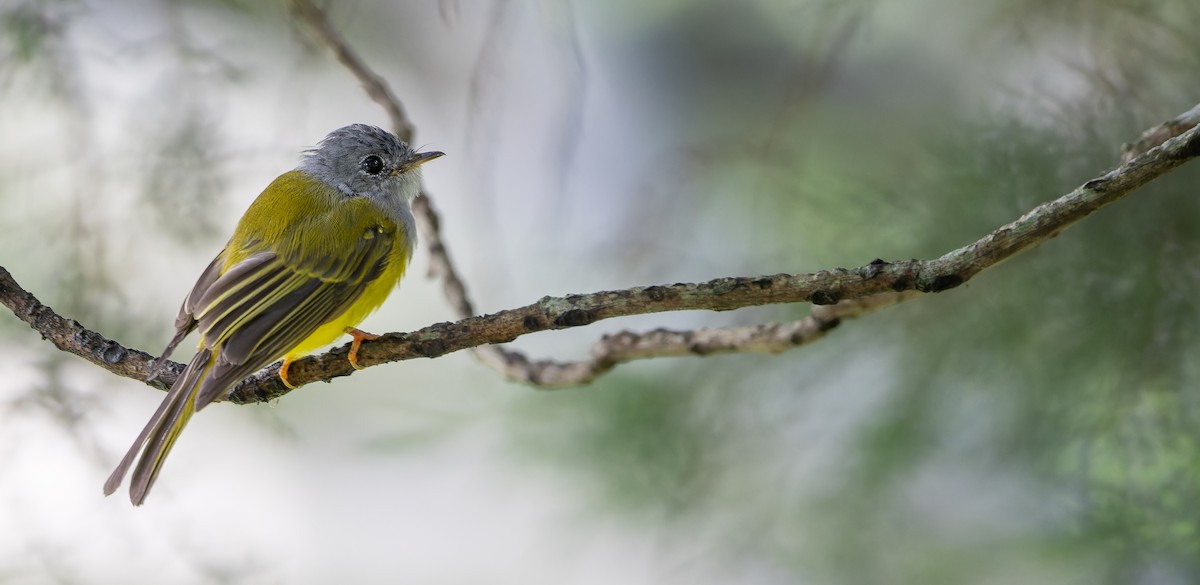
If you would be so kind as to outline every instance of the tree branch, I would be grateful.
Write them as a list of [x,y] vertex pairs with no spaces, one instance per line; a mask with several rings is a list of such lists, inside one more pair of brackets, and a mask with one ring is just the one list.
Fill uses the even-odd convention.
[[1122,148],[1122,162],[1128,163],[1138,156],[1152,148],[1160,145],[1167,140],[1183,133],[1200,124],[1200,103],[1186,112],[1170,120],[1143,132],[1139,139],[1131,143],[1124,144]]
[[[575,362],[558,362],[547,360],[531,360],[524,353],[496,344],[471,347],[475,356],[482,362],[512,380],[545,387],[585,384],[623,360],[624,352],[604,350],[619,338],[609,338],[597,342],[594,359]],[[294,15],[313,30],[317,37],[360,82],[370,97],[387,111],[398,134],[407,140],[411,139],[415,126],[406,116],[405,109],[383,79],[370,69],[344,38],[338,34],[325,13],[309,0],[290,0]],[[425,242],[430,255],[430,276],[441,280],[443,292],[457,319],[467,319],[475,315],[474,308],[440,233],[440,220],[425,189],[413,204],[421,239]],[[1139,154],[1194,126],[1200,116],[1200,105],[1188,112],[1143,134],[1139,141],[1124,146],[1124,162],[1129,163]],[[625,333],[623,339],[633,336],[639,338],[640,357],[679,355],[663,335]],[[716,331],[709,329],[689,332],[675,332],[679,338],[711,335]],[[653,354],[647,345],[652,338],[664,343],[660,354]],[[741,338],[734,330],[729,330],[730,338]],[[963,275],[963,281],[975,273]]]
[[[1200,154],[1200,106],[1143,134],[1139,141],[1125,147],[1125,163],[1057,199],[1043,204],[970,244],[932,260],[876,261],[855,269],[839,268],[815,273],[721,278],[703,283],[682,283],[546,298],[527,306],[477,317],[440,236],[438,217],[424,196],[413,206],[432,258],[432,266],[460,320],[432,325],[410,333],[392,333],[362,345],[358,363],[367,366],[419,357],[434,357],[472,347],[485,363],[512,378],[545,387],[584,384],[622,362],[651,357],[741,351],[780,351],[816,340],[839,323],[919,295],[953,288],[1009,257],[1042,244],[1076,222]],[[574,362],[532,361],[521,353],[494,346],[532,332],[582,326],[602,319],[677,310],[729,310],[748,306],[809,301],[818,305],[807,318],[791,323],[682,331],[660,329],[644,333],[624,332],[598,340],[591,359]],[[61,350],[78,355],[118,375],[145,380],[155,356],[126,347],[52,311],[22,287],[0,266],[0,302]],[[387,109],[399,134],[411,137],[413,129],[391,91],[338,36],[320,11],[307,0],[293,0],[294,11],[313,27],[348,69],[361,79],[369,94]],[[352,374],[347,345],[293,362],[288,379],[298,385]],[[279,379],[276,364],[240,382],[228,399],[240,403],[272,400],[288,392]],[[168,388],[184,367],[171,361],[150,385],[160,389]]]
[[[728,310],[757,305],[800,302],[834,306],[823,311],[819,306],[809,318],[792,324],[686,332],[658,330],[643,334],[622,333],[601,341],[592,361],[546,366],[547,362],[515,362],[513,375],[528,376],[528,382],[552,386],[583,383],[622,361],[660,355],[702,354],[711,351],[773,351],[808,342],[843,318],[849,318],[910,297],[899,292],[934,293],[956,287],[981,272],[1022,251],[1035,248],[1079,220],[1200,155],[1200,128],[1194,127],[1130,161],[1091,180],[1064,196],[1039,206],[972,243],[935,259],[888,262],[878,259],[857,269],[838,268],[814,273],[720,278],[702,283],[682,283],[546,298],[526,306],[449,323],[435,324],[410,333],[390,333],[361,347],[358,359],[363,367],[420,357],[434,358],[458,350],[511,341],[527,333],[588,325],[602,319],[677,310]],[[153,356],[129,349],[56,314],[19,286],[7,271],[0,267],[0,302],[59,348],[80,356],[118,375],[144,380]],[[320,355],[293,362],[288,378],[298,386],[352,374],[347,344]],[[276,364],[240,382],[228,400],[241,403],[271,400],[288,393],[278,377]],[[160,388],[174,381],[183,365],[172,363],[153,385]],[[837,304],[863,298],[862,304]],[[868,299],[875,295],[891,295],[882,299]]]
[[916,290],[892,293],[883,293],[860,299],[846,300],[833,305],[815,307],[806,318],[786,323],[770,323],[753,326],[712,328],[679,331],[662,328],[643,333],[626,331],[604,336],[593,345],[591,359],[569,362],[546,360],[531,362],[522,356],[500,371],[511,379],[545,388],[558,388],[587,384],[622,363],[642,359],[690,355],[703,356],[721,353],[755,352],[777,353],[819,340],[843,321],[853,319],[920,295]]
[[[20,319],[59,349],[79,356],[115,374],[125,377],[144,380],[148,375],[150,365],[157,357],[135,349],[127,348],[116,342],[86,328],[77,321],[60,316],[19,285],[4,267],[0,265],[0,303],[7,307]],[[150,385],[161,390],[166,390],[182,370],[182,364],[168,363],[169,378],[153,380]]]
[[290,0],[289,5],[294,15],[310,27],[322,43],[332,51],[339,62],[349,70],[359,80],[368,96],[387,112],[395,134],[403,141],[411,144],[415,136],[415,127],[408,118],[403,107],[383,78],[373,72],[334,28],[322,10],[308,0]]

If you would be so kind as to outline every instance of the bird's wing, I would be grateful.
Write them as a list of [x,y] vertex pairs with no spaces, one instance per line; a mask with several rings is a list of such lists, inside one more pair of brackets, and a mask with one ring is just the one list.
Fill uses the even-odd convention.
[[223,272],[224,252],[209,265],[183,303],[177,322],[177,333],[159,362],[164,362],[170,352],[188,332],[199,327],[202,346],[103,487],[107,495],[116,490],[138,453],[142,453],[131,482],[131,501],[141,505],[182,428],[194,413],[224,393],[236,382],[285,354],[323,325],[343,313],[386,268],[395,238],[377,231],[371,238],[360,238],[349,254],[337,259],[322,255],[292,254],[296,259],[290,262],[270,250],[249,255]]
[[198,410],[225,392],[235,382],[281,357],[309,336],[318,328],[344,312],[359,298],[367,286],[387,268],[394,239],[388,234],[380,233],[368,238],[357,238],[353,251],[340,258],[298,256],[290,261],[272,251],[258,252],[231,267],[211,283],[195,300],[193,315],[201,335],[201,345],[217,352],[215,365],[202,381],[195,405]]

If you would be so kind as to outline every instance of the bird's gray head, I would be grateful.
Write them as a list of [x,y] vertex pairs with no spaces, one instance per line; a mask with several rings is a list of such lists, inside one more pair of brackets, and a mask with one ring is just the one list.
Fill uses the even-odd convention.
[[419,191],[419,165],[444,155],[440,152],[418,153],[391,133],[371,125],[355,124],[337,129],[327,135],[315,148],[304,152],[299,168],[336,189],[347,197],[371,197],[386,206],[408,205]]

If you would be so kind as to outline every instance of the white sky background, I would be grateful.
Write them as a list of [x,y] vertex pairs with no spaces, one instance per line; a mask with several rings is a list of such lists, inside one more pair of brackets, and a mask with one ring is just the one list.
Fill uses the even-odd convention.
[[[687,533],[599,513],[576,479],[514,457],[499,413],[533,391],[504,382],[464,353],[371,368],[348,379],[305,387],[271,406],[212,406],[191,421],[145,506],[132,509],[123,491],[104,499],[100,485],[163,395],[55,351],[18,323],[0,363],[0,422],[0,581],[8,583],[323,583],[328,582],[640,584],[794,582],[796,575],[748,553],[743,561],[708,557],[703,532]],[[689,224],[663,219],[661,240],[626,225],[649,203],[670,202],[664,209],[713,204],[691,192],[675,151],[695,139],[673,114],[668,90],[643,87],[637,31],[671,15],[676,2],[662,2],[625,13],[618,4],[578,6],[571,31],[557,3],[413,2],[398,8],[386,3],[334,3],[333,20],[402,99],[418,130],[417,144],[449,155],[425,167],[425,181],[443,218],[444,235],[481,313],[514,307],[551,295],[736,275],[826,268],[809,262],[809,251],[779,248],[740,218],[706,210]],[[76,210],[98,265],[116,275],[113,288],[84,293],[93,305],[112,308],[94,327],[107,334],[129,319],[120,341],[154,353],[168,339],[177,305],[255,195],[328,131],[354,121],[388,125],[383,113],[324,51],[304,52],[279,7],[267,25],[242,23],[221,10],[165,9],[153,2],[94,2],[72,9],[68,39],[85,116],[46,96],[37,79],[17,74],[0,102],[0,264],[49,305],[65,302],[53,269],[79,237],[63,217]],[[182,244],[165,236],[142,196],[150,141],[190,107],[210,121],[224,180],[213,238]],[[914,51],[932,71],[957,67],[948,99],[1019,106],[1022,81],[1051,85],[1067,96],[1077,87],[1056,61],[995,68],[960,66],[953,3],[928,0],[943,20],[935,22],[883,2],[868,36],[870,51]],[[803,446],[792,470],[810,492],[828,485],[850,433],[887,392],[889,353],[881,351],[851,367],[816,374],[788,440]],[[755,322],[739,313],[654,315],[522,338],[517,345],[537,356],[580,357],[603,331]],[[451,318],[420,248],[402,289],[362,327],[377,332],[410,330]],[[182,34],[242,71],[246,79],[231,84],[182,69],[164,39]],[[69,428],[32,402],[46,360],[62,361],[60,383],[84,417]],[[939,525],[949,533],[992,521],[1015,532],[1004,503],[1026,502],[1018,485]],[[756,384],[793,383],[800,360],[734,357],[766,365],[750,379]],[[698,359],[631,365],[666,376],[696,372]],[[734,205],[755,209],[753,179],[727,186]],[[802,27],[806,16],[779,2],[776,27]],[[767,128],[779,113],[766,94],[762,111],[747,118]],[[847,80],[847,103],[866,77],[889,75],[866,67]],[[957,476],[955,494],[972,493],[986,478]],[[864,113],[863,126],[905,123],[875,111]],[[574,34],[584,58],[581,70],[568,41]],[[564,160],[562,145],[573,144],[574,156]]]

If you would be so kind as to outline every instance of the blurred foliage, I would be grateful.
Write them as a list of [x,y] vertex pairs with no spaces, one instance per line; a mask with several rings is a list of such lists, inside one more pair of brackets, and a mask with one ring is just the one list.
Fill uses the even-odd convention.
[[179,116],[163,134],[151,152],[146,153],[146,183],[142,191],[142,199],[147,205],[156,224],[166,227],[164,231],[174,238],[185,243],[209,243],[217,232],[220,204],[225,195],[226,183],[221,157],[215,151],[219,136],[215,136],[218,127],[197,107],[179,111]]
[[[183,244],[213,241],[225,194],[226,172],[217,144],[220,138],[212,95],[220,88],[230,89],[248,81],[235,56],[219,51],[193,23],[201,17],[225,17],[245,26],[264,16],[261,3],[205,0],[169,2],[143,13],[131,12],[127,29],[108,32],[110,45],[82,43],[70,36],[76,21],[104,15],[106,7],[73,0],[57,0],[42,2],[18,2],[0,8],[0,81],[10,100],[58,108],[57,124],[43,130],[81,146],[71,164],[90,180],[76,182],[43,222],[11,221],[8,227],[28,240],[53,229],[64,231],[73,237],[51,239],[38,251],[54,267],[52,293],[41,300],[115,338],[144,336],[147,324],[133,316],[139,313],[124,299],[117,274],[121,251],[102,233],[116,224],[139,220]],[[132,152],[133,167],[113,167],[101,157],[108,138],[104,118],[115,115],[118,98],[100,79],[88,78],[81,63],[94,59],[133,60],[145,68],[146,89],[130,92],[139,103],[121,131],[139,137],[144,152]],[[49,168],[12,168],[14,180],[4,182],[0,198],[19,198],[21,190],[61,170]],[[128,215],[116,214],[129,190],[141,188],[143,206]],[[145,37],[156,26],[160,26],[169,34]],[[163,72],[158,65],[168,59],[172,65]]]
[[512,430],[520,450],[568,467],[580,465],[601,480],[593,484],[597,497],[607,505],[677,515],[691,511],[699,494],[704,488],[704,476],[713,472],[711,462],[704,460],[714,447],[705,430],[716,421],[705,421],[694,406],[701,398],[697,393],[712,393],[711,389],[691,389],[630,376],[621,376],[609,389],[599,392],[565,392],[523,402],[513,413],[527,422]]
[[982,35],[1002,41],[1021,41],[1034,48],[1058,45],[1062,54],[1072,54],[1072,46],[1085,50],[1084,54],[1075,56],[1067,64],[1085,76],[1095,98],[1107,100],[1114,106],[1127,111],[1165,98],[1189,100],[1195,97],[1187,93],[1187,85],[1170,82],[1156,74],[1162,70],[1194,67],[1196,63],[1196,37],[1192,25],[1200,19],[1200,4],[1184,0],[1066,0],[1055,2],[1040,2],[1036,0],[1006,0],[995,4],[990,14],[985,14],[979,31]]
[[[531,397],[520,417],[519,444],[584,472],[601,500],[646,518],[690,504],[681,525],[712,523],[728,531],[718,546],[728,553],[753,547],[795,573],[840,583],[1187,582],[1200,578],[1200,366],[1200,226],[1199,169],[1187,167],[1077,225],[1046,245],[977,278],[965,288],[914,302],[881,320],[850,323],[824,342],[835,349],[805,348],[767,363],[686,359],[613,377],[569,400]],[[851,38],[763,33],[783,29],[784,3],[660,3],[654,26],[641,34],[654,56],[640,91],[655,91],[692,138],[669,178],[684,181],[706,212],[725,218],[728,242],[760,242],[790,266],[856,266],[875,258],[933,257],[964,244],[1117,164],[1121,142],[1193,105],[1199,95],[1200,5],[1190,2],[1121,2],[993,2],[987,10],[964,11],[982,35],[959,60],[999,72],[1032,55],[1062,61],[1049,67],[1085,89],[1065,94],[1029,86],[996,103],[951,104],[952,82],[926,70],[911,46],[890,55],[867,41],[882,26],[865,2],[829,21],[824,30],[845,26]],[[788,423],[736,424],[733,413],[743,401],[805,402],[814,385],[800,381],[828,368],[849,368],[873,352],[895,352],[887,397],[861,425],[843,454],[846,471],[818,496],[803,491],[812,478],[784,476],[744,461],[767,456],[761,444],[786,440]],[[797,381],[773,386],[756,384],[755,367],[788,369]],[[882,64],[902,67],[877,77],[862,76]],[[863,397],[850,386],[843,407]],[[781,77],[780,62],[796,67]],[[802,86],[790,92],[789,75]]]
[[22,4],[0,11],[0,28],[4,31],[3,38],[8,41],[3,62],[28,64],[44,52],[44,47],[49,37],[55,34],[55,27],[50,21],[46,13],[29,4]]

